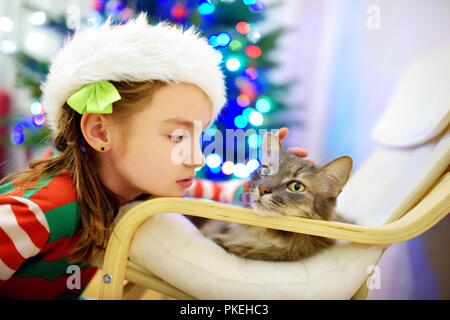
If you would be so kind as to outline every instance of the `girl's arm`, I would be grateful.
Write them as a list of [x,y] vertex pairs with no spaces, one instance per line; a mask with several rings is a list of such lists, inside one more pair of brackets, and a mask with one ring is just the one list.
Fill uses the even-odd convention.
[[12,276],[19,268],[25,260],[38,254],[46,244],[50,236],[47,221],[41,209],[32,201],[28,199],[16,196],[0,195],[0,286]]
[[222,182],[203,179],[194,179],[194,183],[187,191],[186,196],[190,197],[199,198],[209,199],[215,201],[227,203],[231,203],[235,201],[239,198],[242,193],[243,189],[243,185],[246,180],[235,179]]

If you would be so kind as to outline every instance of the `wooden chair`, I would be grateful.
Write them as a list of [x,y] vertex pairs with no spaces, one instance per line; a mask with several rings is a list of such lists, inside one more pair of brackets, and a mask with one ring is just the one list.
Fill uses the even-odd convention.
[[[265,299],[301,298],[312,299],[346,298],[365,299],[368,292],[368,268],[375,265],[390,244],[409,240],[430,229],[450,212],[450,111],[450,94],[446,87],[450,81],[450,46],[413,63],[408,69],[388,107],[373,131],[373,136],[379,145],[353,174],[338,199],[338,211],[345,217],[355,219],[356,225],[286,216],[282,217],[258,216],[251,210],[228,204],[189,198],[151,198],[146,201],[133,203],[122,209],[126,213],[117,224],[107,246],[103,266],[103,280],[100,287],[100,299],[120,299],[124,297],[124,280],[129,282],[126,292],[135,284],[158,291],[177,299]],[[281,263],[253,261],[233,257],[208,240],[201,237],[180,214],[197,216],[332,238],[341,240],[337,245],[304,262]]]

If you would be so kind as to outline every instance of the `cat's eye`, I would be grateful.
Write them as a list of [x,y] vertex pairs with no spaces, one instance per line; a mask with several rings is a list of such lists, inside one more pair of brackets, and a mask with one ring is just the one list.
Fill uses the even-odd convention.
[[266,176],[270,174],[270,169],[268,167],[262,166],[264,167],[261,167],[260,171],[260,175],[262,176]]
[[295,192],[302,192],[306,189],[305,188],[300,182],[294,181],[292,182],[290,182],[287,187],[288,187],[289,190]]

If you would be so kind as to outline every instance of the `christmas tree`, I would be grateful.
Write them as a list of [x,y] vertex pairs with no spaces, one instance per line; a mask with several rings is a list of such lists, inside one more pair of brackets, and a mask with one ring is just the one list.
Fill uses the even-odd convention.
[[[247,178],[259,166],[258,151],[262,141],[263,130],[278,129],[284,126],[292,127],[302,125],[297,121],[287,121],[282,113],[288,108],[283,102],[291,83],[274,83],[270,79],[270,72],[280,64],[269,55],[277,45],[277,41],[286,31],[283,27],[274,28],[271,32],[262,35],[258,30],[258,22],[264,21],[266,11],[272,9],[259,0],[185,1],[164,0],[152,1],[126,0],[94,0],[90,2],[89,14],[83,18],[77,10],[60,17],[47,20],[46,27],[52,27],[65,36],[71,33],[79,23],[84,27],[94,26],[103,22],[110,15],[117,24],[124,23],[142,11],[146,11],[151,25],[163,20],[168,20],[182,25],[186,28],[196,24],[202,34],[217,51],[226,77],[226,82],[228,102],[215,123],[203,135],[202,143],[207,165],[197,171],[197,176],[218,180],[233,178]],[[36,118],[40,129],[27,134],[17,129],[12,141],[17,144],[33,145],[41,143],[49,143],[49,131],[42,118],[46,107],[39,104],[39,84],[48,69],[49,61],[39,61],[23,52],[16,52],[16,60],[20,67],[18,78],[20,85],[29,87],[36,99],[36,103],[32,110],[33,114],[21,119],[21,124],[26,121],[31,129]],[[213,142],[217,145],[220,136],[223,153],[211,148]],[[233,129],[232,142],[227,134],[227,130]]]

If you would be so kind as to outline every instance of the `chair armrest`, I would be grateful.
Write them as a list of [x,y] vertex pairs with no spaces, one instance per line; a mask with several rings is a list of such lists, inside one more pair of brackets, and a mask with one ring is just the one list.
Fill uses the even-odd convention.
[[115,227],[107,246],[103,268],[104,273],[113,277],[109,283],[102,282],[100,288],[100,297],[104,299],[116,299],[122,297],[123,284],[129,249],[134,235],[139,226],[152,216],[159,213],[177,213],[202,217],[294,232],[314,235],[368,244],[389,244],[408,240],[426,231],[447,215],[450,210],[450,173],[446,173],[439,180],[431,192],[401,219],[379,227],[368,227],[356,225],[288,216],[280,216],[276,217],[256,215],[252,210],[233,205],[197,199],[167,197],[150,199],[134,207],[121,218]]

